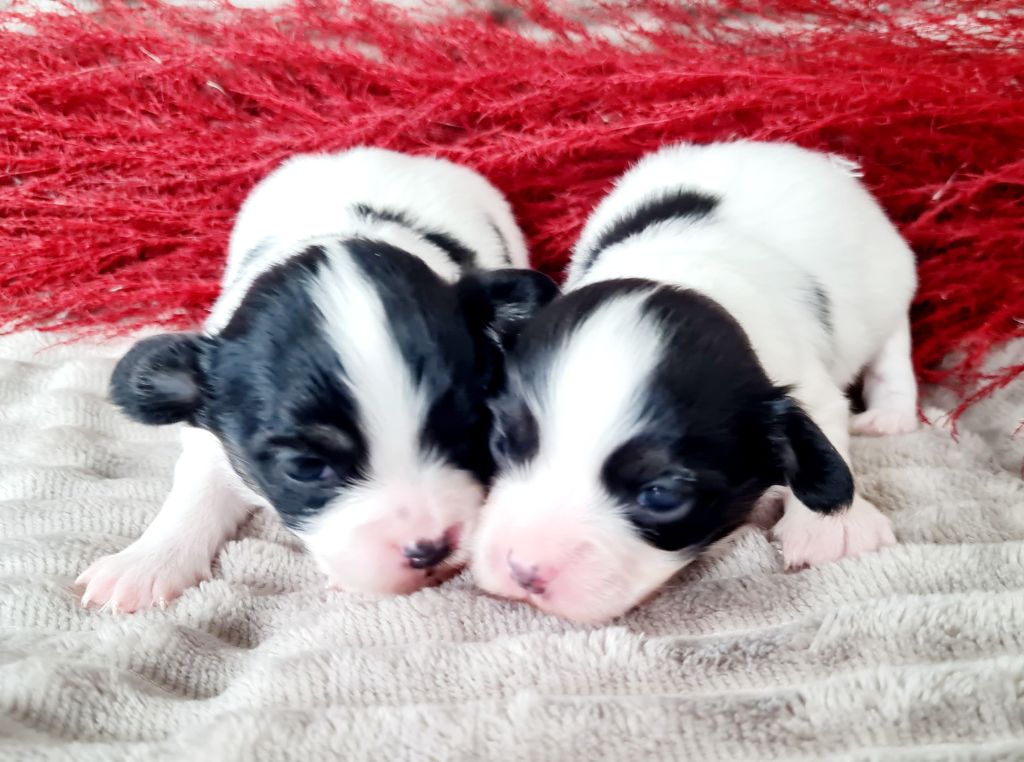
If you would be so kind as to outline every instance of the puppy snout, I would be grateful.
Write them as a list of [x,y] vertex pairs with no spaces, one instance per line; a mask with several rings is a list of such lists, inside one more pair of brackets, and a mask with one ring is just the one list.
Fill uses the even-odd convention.
[[427,569],[438,565],[452,554],[454,547],[447,535],[433,540],[420,540],[404,548],[403,553],[411,567],[415,569]]
[[539,573],[536,565],[521,564],[514,559],[510,553],[507,560],[511,577],[521,588],[530,593],[535,594],[544,594],[546,587],[546,582]]

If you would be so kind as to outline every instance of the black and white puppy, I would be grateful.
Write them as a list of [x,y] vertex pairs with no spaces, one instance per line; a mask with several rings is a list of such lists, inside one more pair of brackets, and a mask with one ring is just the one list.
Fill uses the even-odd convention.
[[171,492],[146,533],[121,552],[98,560],[79,577],[84,602],[127,611],[165,603],[210,574],[212,559],[254,505],[272,507],[305,542],[331,586],[353,591],[405,593],[445,578],[467,561],[468,542],[493,466],[486,444],[491,420],[486,399],[502,382],[502,344],[528,315],[558,292],[552,281],[528,268],[524,239],[502,194],[475,171],[446,161],[363,147],[335,155],[295,156],[256,186],[242,207],[233,230],[222,291],[201,333],[160,335],[138,342],[118,364],[111,383],[112,398],[129,416],[149,424],[187,423]]
[[[741,143],[671,146],[648,156],[622,177],[590,218],[573,253],[565,294],[533,317],[508,358],[508,390],[496,404],[493,449],[500,466],[475,539],[472,569],[483,589],[578,621],[599,621],[621,614],[646,597],[709,545],[746,521],[756,501],[775,485],[785,488],[784,515],[775,528],[788,567],[816,564],[871,551],[894,542],[890,521],[856,491],[849,467],[849,432],[880,434],[910,431],[916,426],[916,386],[911,364],[908,310],[916,285],[914,256],[845,160],[783,144]],[[867,411],[851,418],[845,391],[863,371]]]

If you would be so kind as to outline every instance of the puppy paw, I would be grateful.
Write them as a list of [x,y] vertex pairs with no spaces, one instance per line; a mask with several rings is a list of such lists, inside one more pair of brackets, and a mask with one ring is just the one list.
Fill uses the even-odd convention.
[[795,569],[828,563],[847,557],[855,557],[896,543],[889,519],[879,512],[875,506],[858,495],[848,509],[840,514],[828,516],[816,513],[802,507],[788,510],[773,529],[773,535],[782,545],[783,557],[786,569]]
[[884,408],[878,408],[865,411],[852,417],[850,423],[850,432],[858,435],[881,436],[914,432],[918,425],[917,413]]
[[83,590],[81,601],[83,606],[92,606],[117,612],[131,613],[155,607],[163,607],[178,597],[186,589],[210,577],[210,563],[197,558],[182,558],[168,553],[140,547],[132,545],[118,553],[98,559],[75,580],[75,586]]

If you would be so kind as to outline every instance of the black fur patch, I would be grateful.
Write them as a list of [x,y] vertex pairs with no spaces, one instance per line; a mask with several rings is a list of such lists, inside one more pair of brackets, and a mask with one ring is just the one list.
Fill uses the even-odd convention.
[[[337,492],[337,484],[329,489],[320,484],[295,481],[287,477],[281,455],[285,450],[302,451],[321,458],[341,475],[343,485],[360,478],[368,459],[368,444],[364,439],[358,410],[342,378],[337,355],[324,333],[318,309],[311,298],[309,286],[326,264],[329,255],[323,247],[314,246],[257,277],[224,330],[216,338],[216,349],[205,356],[205,376],[210,390],[203,423],[222,438],[237,470],[269,499],[289,526],[297,529],[305,519],[316,514]],[[312,437],[310,432],[334,429],[352,445],[342,454],[325,445],[325,437]]]
[[689,190],[679,190],[646,200],[622,217],[616,220],[603,232],[586,257],[581,270],[586,271],[592,266],[602,251],[633,236],[638,235],[653,225],[675,219],[685,219],[698,220],[711,214],[719,203],[718,199],[705,193]]
[[470,269],[475,265],[476,256],[474,252],[462,244],[452,235],[438,231],[422,232],[424,238],[446,252],[450,259],[463,271]]
[[816,279],[810,276],[810,284],[811,304],[813,308],[815,316],[821,326],[829,336],[834,335],[834,325],[832,311],[832,304],[830,299],[823,287]]
[[502,252],[503,259],[505,263],[511,265],[512,263],[510,249],[507,240],[493,220],[488,219],[488,224],[494,233],[499,242]]
[[415,383],[433,402],[422,432],[424,449],[438,448],[452,463],[487,478],[493,468],[487,447],[481,445],[489,436],[490,418],[486,396],[495,364],[500,360],[482,332],[478,335],[468,330],[456,288],[444,282],[421,260],[384,242],[356,239],[345,244],[354,260],[377,290],[386,314],[396,316],[389,325]]
[[[217,349],[209,355],[206,373],[212,392],[204,414],[207,425],[224,439],[236,469],[255,484],[294,529],[320,510],[350,482],[364,476],[373,443],[366,439],[357,406],[344,381],[344,365],[324,331],[323,319],[310,294],[310,283],[323,276],[330,256],[325,247],[314,246],[260,275],[217,339]],[[456,288],[442,281],[421,259],[380,241],[353,240],[342,244],[376,289],[391,320],[389,327],[415,382],[431,402],[419,445],[450,463],[486,479],[494,469],[486,445],[490,421],[482,379],[489,377],[485,366],[492,359],[483,336],[472,335],[463,316]],[[297,481],[287,476],[288,457],[303,453],[327,463],[341,480],[327,483]],[[330,447],[324,432],[337,431],[334,440],[349,442],[344,449]]]
[[469,248],[448,232],[424,226],[412,218],[410,214],[396,210],[382,209],[359,203],[355,208],[358,214],[366,218],[398,224],[409,229],[444,251],[452,262],[462,271],[473,268],[476,263],[476,254]]
[[497,462],[504,467],[524,464],[536,456],[539,446],[539,434],[537,422],[533,413],[523,401],[511,398],[507,398],[493,406],[494,416],[494,424],[491,436],[491,450]]
[[203,382],[200,367],[205,340],[196,334],[162,334],[141,340],[119,361],[111,377],[109,391],[111,399],[127,415],[135,420],[152,425],[159,425],[194,420],[200,412],[203,402]]
[[780,405],[776,405],[777,424],[788,449],[784,459],[788,484],[804,504],[812,510],[828,514],[843,510],[851,504],[854,496],[854,482],[851,472],[831,443],[805,412],[790,400],[786,400]]
[[377,221],[389,222],[401,225],[410,229],[416,230],[416,226],[406,214],[398,211],[371,207],[366,204],[356,204],[355,209],[356,213],[365,218]]
[[[726,535],[745,521],[755,501],[769,487],[786,481],[770,436],[770,414],[764,403],[780,395],[759,364],[744,332],[732,317],[715,302],[696,292],[661,286],[646,301],[643,310],[660,332],[665,350],[660,361],[644,383],[642,416],[646,422],[642,435],[624,443],[606,462],[602,475],[606,488],[620,501],[635,526],[650,543],[664,550],[698,549]],[[694,508],[676,522],[655,524],[636,500],[645,483],[671,472],[692,473]]]
[[[224,440],[237,471],[269,499],[290,527],[297,528],[355,480],[364,478],[373,443],[367,440],[360,411],[344,380],[345,369],[328,336],[310,287],[317,278],[329,277],[330,246],[313,246],[259,276],[216,341],[216,350],[206,354],[204,371],[210,393],[202,422]],[[390,319],[388,325],[413,380],[430,403],[420,434],[419,448],[486,481],[494,470],[487,445],[491,418],[487,403],[487,388],[496,360],[496,350],[481,331],[471,331],[462,310],[457,287],[444,281],[417,257],[381,241],[357,239],[339,242],[376,290]],[[330,467],[331,479],[303,483],[287,475],[296,458],[314,458]]]
[[219,335],[223,339],[234,339],[248,332],[257,318],[262,314],[279,311],[282,307],[281,302],[307,302],[308,298],[305,286],[312,281],[326,261],[327,253],[322,246],[312,246],[261,273],[248,288],[245,296]]
[[653,282],[641,279],[622,279],[611,281],[603,281],[571,293],[553,301],[528,322],[509,354],[509,371],[518,374],[526,383],[539,389],[550,367],[551,361],[566,337],[576,330],[583,321],[609,298],[638,291],[651,290],[657,287]]
[[[699,549],[729,533],[747,519],[756,500],[771,486],[788,484],[813,509],[825,512],[847,505],[853,487],[848,468],[810,419],[767,377],[739,324],[720,305],[696,292],[660,286],[644,280],[614,280],[592,284],[555,301],[528,324],[510,357],[508,372],[518,385],[542,395],[557,354],[586,318],[610,299],[639,291],[649,292],[640,309],[660,338],[664,350],[659,362],[647,376],[637,379],[639,433],[618,445],[595,474],[645,541],[664,550]],[[693,507],[668,520],[643,507],[639,494],[651,483],[684,475]],[[542,443],[532,442],[515,464],[527,467]],[[503,411],[525,406],[521,400],[505,398],[498,411],[499,421]],[[780,411],[799,411],[799,415],[780,416]]]
[[[179,346],[170,340],[144,346],[134,357],[151,360],[150,349],[158,350],[159,361],[145,365],[170,375],[168,382],[145,386],[120,384],[136,401],[138,389],[160,391],[161,416],[171,402],[178,421],[183,416],[219,436],[238,475],[273,504],[290,528],[297,529],[358,480],[365,480],[372,447],[361,411],[346,382],[344,362],[327,331],[313,284],[334,276],[329,268],[332,257],[349,257],[381,299],[388,325],[412,379],[428,403],[415,444],[425,453],[486,483],[494,469],[488,445],[491,421],[488,399],[500,384],[502,360],[498,346],[488,334],[492,327],[468,314],[461,285],[446,282],[417,257],[380,240],[354,239],[311,246],[256,277],[224,329],[215,336],[189,338],[189,353],[164,351]],[[531,289],[511,289],[481,290],[496,301],[529,297]],[[178,375],[196,379],[195,386],[182,387]],[[500,284],[511,278],[510,271],[496,271]],[[466,278],[485,277],[475,272]]]

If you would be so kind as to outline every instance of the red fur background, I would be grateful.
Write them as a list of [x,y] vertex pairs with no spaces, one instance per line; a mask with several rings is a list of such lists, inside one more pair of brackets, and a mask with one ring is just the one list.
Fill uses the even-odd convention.
[[[919,2],[719,1],[711,9],[645,0],[621,6],[576,8],[530,3],[411,12],[369,2],[311,2],[265,11],[109,5],[92,14],[0,11],[0,325],[120,333],[143,324],[188,325],[197,321],[214,298],[233,214],[249,188],[288,154],[369,144],[445,156],[479,168],[509,195],[528,235],[536,265],[557,276],[587,213],[618,174],[643,153],[671,140],[776,139],[839,152],[863,163],[866,181],[919,254],[921,287],[914,310],[915,358],[921,379],[973,390],[1009,382],[1024,366],[981,378],[977,369],[992,345],[1022,333],[1024,292],[1024,23],[1011,2],[946,2],[926,13]],[[953,349],[961,350],[954,365],[939,365]]]

